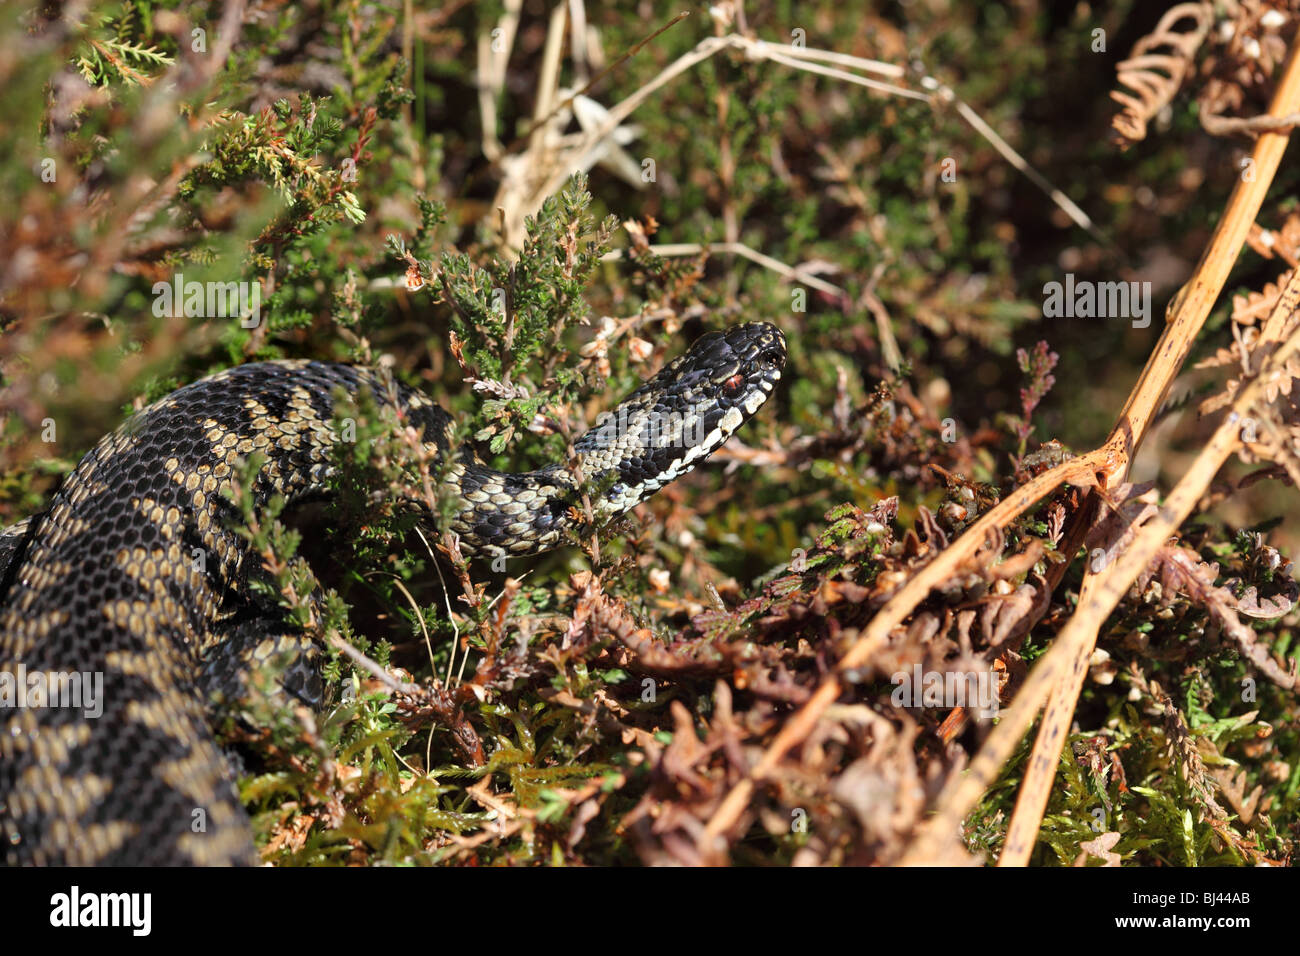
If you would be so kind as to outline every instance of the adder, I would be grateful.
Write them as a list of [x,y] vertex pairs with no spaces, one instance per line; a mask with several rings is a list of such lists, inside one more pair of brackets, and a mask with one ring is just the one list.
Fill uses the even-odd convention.
[[[316,361],[275,361],[238,366],[181,388],[136,414],[87,453],[52,498],[47,511],[0,533],[0,857],[17,864],[241,864],[257,862],[251,827],[211,723],[203,664],[235,645],[255,648],[291,634],[284,617],[250,592],[262,564],[233,528],[232,479],[255,452],[262,462],[251,485],[255,508],[279,494],[291,501],[329,492],[336,397],[367,390],[416,428],[440,469],[439,500],[454,502],[450,524],[467,556],[523,556],[558,547],[586,528],[578,503],[585,490],[596,524],[620,515],[703,461],[764,404],[780,378],[787,354],[784,336],[772,325],[752,323],[705,335],[625,399],[610,417],[575,442],[584,483],[580,488],[567,462],[520,474],[491,470],[469,449],[453,446],[453,418],[422,394],[366,368]],[[58,689],[58,678],[76,674],[103,680],[97,715],[32,693],[33,686]]]

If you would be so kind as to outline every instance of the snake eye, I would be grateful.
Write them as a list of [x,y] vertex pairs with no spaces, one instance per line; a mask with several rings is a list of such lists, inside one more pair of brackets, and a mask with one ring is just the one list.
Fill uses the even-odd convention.
[[739,392],[744,382],[744,378],[742,374],[738,372],[723,382],[722,387],[723,391],[728,395],[734,395]]

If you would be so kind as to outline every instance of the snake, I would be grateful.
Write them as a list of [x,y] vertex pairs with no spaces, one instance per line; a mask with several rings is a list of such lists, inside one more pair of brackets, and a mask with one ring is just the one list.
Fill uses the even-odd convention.
[[131,416],[86,453],[49,499],[47,510],[0,532],[0,858],[16,865],[247,865],[259,862],[251,821],[239,798],[237,769],[220,740],[204,675],[210,660],[256,661],[258,648],[284,646],[281,637],[316,646],[255,583],[267,570],[240,526],[234,484],[248,488],[256,514],[277,496],[289,504],[335,493],[340,408],[365,393],[417,434],[420,453],[433,462],[441,520],[467,558],[525,557],[560,547],[621,515],[708,458],[771,397],[786,362],[786,338],[773,324],[751,322],[704,334],[576,439],[569,460],[518,473],[490,469],[469,441],[456,441],[456,419],[417,389],[401,384],[388,370],[301,358],[240,364],[180,388]]

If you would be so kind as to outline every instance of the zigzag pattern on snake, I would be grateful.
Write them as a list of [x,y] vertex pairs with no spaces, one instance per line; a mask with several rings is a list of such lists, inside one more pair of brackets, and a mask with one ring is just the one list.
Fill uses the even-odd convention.
[[[45,512],[0,534],[0,856],[16,864],[245,864],[257,861],[250,825],[211,725],[201,678],[202,663],[230,644],[297,639],[309,649],[309,636],[287,633],[283,615],[251,593],[261,563],[232,528],[231,480],[254,452],[265,456],[251,488],[256,508],[278,493],[293,501],[328,489],[336,394],[368,391],[414,426],[442,468],[439,494],[456,505],[451,524],[466,555],[528,555],[563,545],[577,531],[579,491],[596,489],[591,511],[599,523],[623,513],[706,458],[767,401],[785,364],[785,337],[771,325],[753,323],[706,335],[627,398],[606,422],[588,431],[575,445],[585,483],[580,490],[565,463],[517,474],[489,470],[470,450],[452,447],[452,418],[426,397],[368,369],[315,361],[279,361],[238,366],[180,389],[139,413],[96,445],[65,480]],[[28,695],[31,675],[46,680],[76,674],[103,679],[97,715]]]

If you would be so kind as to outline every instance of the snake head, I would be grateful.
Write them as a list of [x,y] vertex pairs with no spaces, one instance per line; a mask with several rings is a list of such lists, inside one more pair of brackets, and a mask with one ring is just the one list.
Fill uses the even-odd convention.
[[[669,363],[632,396],[654,395],[659,405],[666,405],[670,411],[684,412],[687,406],[711,420],[714,411],[720,418],[733,408],[741,413],[741,419],[725,430],[728,435],[757,411],[770,395],[781,376],[787,355],[784,333],[769,323],[752,322],[705,334],[697,339],[685,353]],[[735,416],[727,416],[729,423]]]
[[697,393],[693,410],[699,417],[701,424],[694,430],[698,443],[690,452],[685,463],[687,470],[716,450],[768,400],[781,376],[787,356],[785,337],[776,326],[755,321],[700,337],[678,361],[683,363],[683,371],[677,372],[682,379],[698,377],[699,384],[691,389]]
[[589,477],[599,477],[608,485],[597,507],[607,516],[621,513],[693,468],[724,444],[769,398],[781,376],[787,354],[783,332],[767,323],[749,323],[703,335],[605,417],[576,444]]

